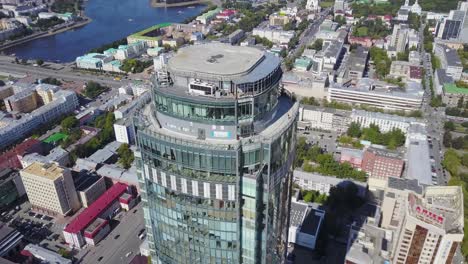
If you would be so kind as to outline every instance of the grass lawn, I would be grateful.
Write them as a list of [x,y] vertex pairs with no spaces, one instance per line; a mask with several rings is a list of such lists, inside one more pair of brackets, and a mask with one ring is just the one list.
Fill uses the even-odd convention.
[[50,136],[42,142],[49,143],[56,143],[69,137],[67,136],[69,135],[62,133],[54,133],[54,134]]

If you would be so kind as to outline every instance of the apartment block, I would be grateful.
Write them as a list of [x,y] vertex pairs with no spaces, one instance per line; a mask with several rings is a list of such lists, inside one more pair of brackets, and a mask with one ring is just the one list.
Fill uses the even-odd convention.
[[35,162],[21,171],[20,174],[29,200],[33,208],[40,210],[43,210],[51,214],[57,215],[66,215],[79,209],[80,208],[80,204],[70,171],[68,168],[61,167],[53,163],[48,164],[44,163]]

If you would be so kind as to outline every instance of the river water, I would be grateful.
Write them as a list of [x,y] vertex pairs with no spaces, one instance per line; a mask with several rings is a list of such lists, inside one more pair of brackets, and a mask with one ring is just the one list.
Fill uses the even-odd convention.
[[85,6],[85,12],[93,21],[83,27],[46,37],[34,40],[5,50],[5,54],[16,54],[16,57],[30,59],[42,59],[48,61],[70,62],[75,60],[76,57],[84,54],[91,49],[123,38],[133,33],[156,24],[166,22],[180,22],[189,17],[196,15],[204,9],[205,5],[196,5],[192,8],[186,7],[155,8],[150,5],[150,0],[89,0]]

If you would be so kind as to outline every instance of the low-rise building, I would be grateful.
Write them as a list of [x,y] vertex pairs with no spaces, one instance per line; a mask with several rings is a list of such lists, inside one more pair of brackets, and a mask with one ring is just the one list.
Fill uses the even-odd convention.
[[442,101],[449,107],[456,107],[460,99],[463,98],[464,102],[468,101],[468,89],[459,87],[454,83],[445,83],[443,86],[443,92]]
[[253,29],[252,35],[258,36],[263,38],[263,37],[276,44],[283,45],[287,45],[292,38],[293,38],[295,33],[291,30],[289,31],[285,31],[281,28],[277,27],[266,26],[262,27],[257,27]]
[[292,201],[291,204],[290,215],[288,242],[313,250],[315,249],[317,240],[320,230],[322,227],[325,215],[325,211],[311,206],[305,203],[296,201]]
[[12,112],[27,113],[31,112],[37,108],[39,106],[37,98],[37,94],[35,90],[23,90],[8,97],[4,99],[4,104],[8,112]]
[[208,24],[213,20],[214,20],[219,13],[224,9],[221,8],[216,8],[216,9],[208,11],[197,17],[196,18],[195,20],[202,24]]
[[113,55],[107,55],[99,53],[90,53],[83,56],[80,56],[76,58],[76,64],[78,68],[88,69],[101,70],[103,69],[104,64],[112,61],[113,59]]
[[102,195],[106,190],[106,186],[105,179],[102,177],[84,172],[80,172],[80,177],[76,177],[75,184],[78,194],[81,203],[84,208],[88,207]]
[[433,86],[435,94],[440,95],[442,95],[444,91],[444,85],[453,83],[454,81],[452,77],[446,74],[446,70],[444,69],[436,69],[434,72],[433,78],[434,78],[433,82]]
[[408,131],[405,146],[407,150],[405,160],[406,158],[406,178],[411,179],[416,179],[419,183],[427,185],[433,185],[435,184],[432,179],[432,175],[429,146],[427,139],[427,132],[424,124],[414,124],[410,126]]
[[135,134],[133,128],[132,119],[128,118],[126,119],[120,119],[115,123],[114,124],[114,131],[116,139],[116,141],[123,143],[129,144],[133,144],[135,141]]
[[26,193],[24,186],[19,173],[11,169],[1,169],[0,172],[0,210],[2,210],[8,206],[12,204],[19,198],[25,195]]
[[307,105],[302,105],[299,109],[299,117],[298,128],[301,129],[324,130],[325,131],[336,131],[341,133],[346,131],[350,122],[350,111],[336,109],[324,108]]
[[405,61],[392,61],[389,74],[394,77],[399,77],[405,80],[410,80],[414,81],[421,82],[423,77],[423,71],[422,67],[418,65],[414,65],[413,63]]
[[345,162],[352,166],[352,167],[360,170],[362,166],[363,161],[363,157],[364,151],[360,149],[342,148],[341,147],[340,163],[344,163]]
[[368,174],[368,183],[370,188],[377,188],[384,189],[386,185],[388,178],[391,177],[400,178],[402,175],[404,167],[404,162],[401,153],[373,147],[368,147],[364,152],[362,162],[362,170]]
[[[87,208],[74,218],[64,229],[63,233],[65,240],[69,247],[74,248],[81,248],[87,243],[85,231],[91,225],[99,218],[108,219],[112,218],[116,213],[120,211],[121,205],[120,207],[119,197],[127,191],[127,185],[120,183],[116,183]],[[94,228],[94,230],[101,230],[98,228]],[[99,231],[95,232],[99,235]],[[95,238],[92,235],[91,239]]]
[[[23,236],[21,233],[14,229],[10,227],[6,224],[2,222],[0,222],[0,257],[12,256],[19,252],[19,248],[21,248],[23,243]],[[1,260],[0,258],[0,262],[1,264]]]
[[33,208],[45,211],[54,215],[66,215],[79,209],[80,205],[70,170],[52,163],[50,164],[35,162],[21,171],[20,174],[29,200]]
[[65,264],[72,264],[72,260],[63,257],[59,254],[34,244],[28,244],[21,253],[26,256],[32,255],[35,258],[39,260],[40,263],[44,263]]
[[283,15],[278,13],[274,13],[269,16],[269,25],[272,26],[283,26],[289,23],[291,20],[289,16]]
[[434,53],[439,59],[441,64],[441,68],[446,70],[446,74],[452,77],[456,81],[460,80],[463,70],[463,66],[460,57],[459,57],[456,49],[449,48],[448,46],[441,44],[436,44],[434,48]]
[[421,83],[410,81],[406,82],[406,88],[402,89],[394,85],[385,82],[373,80],[367,78],[363,78],[354,86],[345,87],[341,85],[335,84],[328,88],[328,92],[327,101],[335,101],[353,104],[367,105],[389,110],[406,110],[404,111],[416,110],[420,108],[422,103],[424,91],[423,91]]
[[376,112],[364,111],[366,110],[353,109],[351,115],[351,121],[358,123],[362,127],[368,128],[372,124],[378,126],[380,131],[385,133],[390,131],[394,129],[399,129],[406,134],[411,124],[416,123],[422,123],[421,120],[414,118],[388,114]]
[[301,189],[320,192],[318,193],[322,194],[329,195],[330,189],[335,186],[345,186],[348,184],[355,184],[358,188],[358,195],[364,198],[367,192],[367,184],[355,181],[348,179],[337,178],[332,176],[326,176],[315,173],[310,173],[298,170],[294,170],[293,176],[293,180]]
[[319,75],[308,72],[288,72],[283,74],[282,82],[285,89],[299,97],[312,97],[316,99],[323,100],[327,98],[328,92],[327,88],[329,84],[328,76],[324,73]]

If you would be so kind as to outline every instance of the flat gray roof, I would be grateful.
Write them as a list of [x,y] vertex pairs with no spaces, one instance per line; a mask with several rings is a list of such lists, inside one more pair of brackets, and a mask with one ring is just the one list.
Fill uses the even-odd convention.
[[182,48],[169,60],[168,64],[170,68],[177,71],[194,72],[217,75],[234,75],[246,73],[250,71],[264,56],[264,52],[255,48],[235,46],[217,43],[208,43],[210,44],[194,45]]

